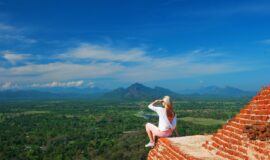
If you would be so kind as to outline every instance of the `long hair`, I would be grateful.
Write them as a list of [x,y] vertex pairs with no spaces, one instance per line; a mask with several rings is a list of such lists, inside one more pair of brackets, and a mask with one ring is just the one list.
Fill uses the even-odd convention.
[[174,117],[173,105],[171,100],[169,96],[164,96],[163,100],[164,102],[164,106],[166,110],[166,114],[168,119],[169,119],[169,120],[171,123]]

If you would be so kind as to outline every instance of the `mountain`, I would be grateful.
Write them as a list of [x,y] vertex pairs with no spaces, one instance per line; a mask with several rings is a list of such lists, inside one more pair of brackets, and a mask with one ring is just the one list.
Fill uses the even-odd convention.
[[190,100],[194,99],[221,98],[230,98],[247,97],[252,96],[256,94],[256,92],[248,91],[244,91],[240,89],[228,86],[223,88],[215,86],[202,87],[198,89],[194,90],[185,90],[179,94],[172,91],[166,88],[158,87],[151,88],[139,83],[135,83],[126,88],[121,87],[114,90],[110,91],[104,89],[94,88],[54,88],[35,90],[8,90],[0,91],[0,100],[26,100],[57,99],[88,99],[111,100],[147,100],[161,98],[166,95],[170,96],[174,99]]
[[247,96],[251,96],[256,94],[256,92],[254,91],[246,91],[233,87],[227,86],[223,88],[215,86],[209,86],[205,87],[202,87],[198,89],[194,90],[186,90],[181,93],[188,94],[196,94],[200,95],[215,96],[235,97]]
[[174,92],[164,88],[160,87],[151,88],[143,85],[139,83],[135,83],[126,88],[118,88],[112,91],[108,92],[104,94],[103,98],[110,99],[120,99],[139,100],[146,99],[161,98],[166,95],[172,96],[173,97],[177,97],[178,95],[178,94]]

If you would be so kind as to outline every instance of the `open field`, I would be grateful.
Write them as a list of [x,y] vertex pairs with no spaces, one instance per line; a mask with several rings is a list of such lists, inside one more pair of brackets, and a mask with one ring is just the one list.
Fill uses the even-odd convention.
[[222,120],[213,119],[209,118],[202,118],[186,117],[182,117],[184,118],[179,118],[179,120],[195,124],[201,125],[205,125],[209,126],[214,125],[221,125],[226,123],[226,121]]
[[[145,101],[131,102],[113,102],[73,101],[21,101],[17,102],[1,102],[0,109],[0,159],[137,159],[145,159],[149,150],[143,147],[148,141],[144,126],[148,122],[157,124],[158,118],[155,113],[147,108],[149,102]],[[199,134],[206,134],[215,132],[227,120],[234,116],[246,102],[240,101],[226,101],[222,102],[212,101],[175,101],[174,107],[178,118],[179,116],[177,128],[181,136]]]

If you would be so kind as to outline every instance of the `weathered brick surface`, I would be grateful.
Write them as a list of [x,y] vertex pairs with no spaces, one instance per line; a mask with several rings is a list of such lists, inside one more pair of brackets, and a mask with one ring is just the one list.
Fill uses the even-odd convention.
[[[211,138],[206,140],[200,144],[201,148],[196,147],[196,153],[192,150],[193,146],[189,146],[191,150],[186,149],[180,146],[183,145],[187,145],[183,143],[179,146],[175,146],[173,141],[165,138],[159,139],[155,147],[149,152],[148,159],[169,159],[192,160],[203,159],[207,160],[214,159],[243,160],[270,160],[270,91],[270,87],[263,87],[261,92],[258,92],[252,99],[249,104],[245,105],[235,117],[231,119],[228,123],[211,136]],[[201,150],[201,152],[208,152],[207,156],[201,156],[202,154],[197,150]],[[187,137],[190,139],[195,139],[198,137],[194,136],[192,137]],[[186,137],[181,137],[179,139],[183,139]]]
[[226,159],[249,160],[253,160],[270,159],[270,142],[269,144],[270,136],[270,126],[269,122],[270,112],[270,87],[263,87],[261,92],[258,92],[256,96],[253,97],[249,104],[244,106],[236,116],[237,117],[232,118],[230,122],[223,126],[217,133],[213,135],[212,139],[208,142],[203,144],[203,147],[216,154]]
[[178,160],[176,159],[183,160],[222,160],[215,155],[214,155],[206,149],[202,147],[203,143],[208,140],[213,136],[210,135],[199,135],[195,136],[190,136],[175,138],[160,138],[154,148],[150,150],[150,151],[148,155],[148,159],[155,160],[165,159],[168,160]]

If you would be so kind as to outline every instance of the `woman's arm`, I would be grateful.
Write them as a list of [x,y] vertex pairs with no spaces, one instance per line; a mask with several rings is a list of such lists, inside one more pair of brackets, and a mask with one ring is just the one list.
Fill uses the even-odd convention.
[[154,105],[159,102],[162,102],[162,100],[156,100],[151,103],[150,104],[150,105]]
[[156,112],[158,111],[156,110],[160,107],[155,107],[154,105],[159,102],[162,102],[162,100],[156,100],[154,101],[148,105],[148,108]]

